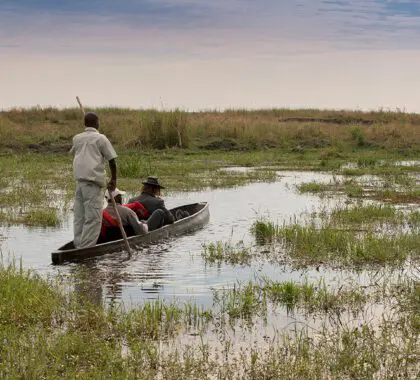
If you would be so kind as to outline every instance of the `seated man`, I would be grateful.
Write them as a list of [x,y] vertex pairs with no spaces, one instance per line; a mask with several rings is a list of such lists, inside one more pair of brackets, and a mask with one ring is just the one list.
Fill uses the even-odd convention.
[[[140,235],[148,232],[148,228],[146,223],[139,221],[139,220],[135,212],[126,207],[121,205],[122,201],[122,196],[126,192],[116,189],[111,193],[116,203],[116,206],[122,222],[125,231],[127,236]],[[117,218],[114,207],[111,200],[107,194],[108,201],[108,205],[103,211],[102,225],[101,232],[98,242],[99,243],[120,239],[122,238],[122,234],[118,225]]]
[[137,215],[140,219],[147,219],[148,230],[151,231],[161,227],[164,225],[174,223],[175,219],[171,212],[165,208],[164,200],[160,198],[160,190],[165,188],[159,184],[157,177],[149,176],[146,181],[142,182],[143,186],[141,194],[129,200],[129,204],[125,205],[135,211]]

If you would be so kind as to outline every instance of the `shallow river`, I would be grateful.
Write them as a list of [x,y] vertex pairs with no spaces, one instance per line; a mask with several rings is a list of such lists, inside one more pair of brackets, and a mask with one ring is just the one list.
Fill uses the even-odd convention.
[[[72,240],[72,212],[60,229],[31,229],[19,227],[1,228],[0,234],[7,237],[0,242],[4,262],[13,257],[17,260],[22,259],[23,267],[29,267],[46,276],[57,274],[65,278],[76,278],[76,289],[90,295],[93,300],[106,302],[121,301],[128,307],[141,303],[146,299],[193,300],[206,307],[212,307],[212,288],[218,289],[232,285],[238,281],[243,282],[254,280],[256,276],[267,276],[277,281],[283,281],[291,279],[301,280],[305,277],[312,281],[324,276],[331,285],[349,274],[326,269],[307,271],[294,271],[285,266],[270,264],[263,260],[253,262],[251,266],[213,265],[207,265],[201,255],[203,249],[201,245],[219,241],[236,243],[242,240],[247,246],[255,243],[250,231],[251,224],[259,217],[266,216],[275,223],[287,222],[296,215],[336,203],[338,199],[321,199],[316,196],[299,194],[295,184],[312,181],[331,181],[331,175],[316,173],[279,172],[276,183],[255,183],[235,188],[195,192],[170,193],[165,197],[168,208],[188,203],[207,201],[210,205],[210,222],[205,228],[194,233],[138,251],[128,260],[125,252],[103,256],[85,263],[56,266],[51,265],[51,252],[67,241]],[[353,280],[362,281],[363,274],[353,275]]]

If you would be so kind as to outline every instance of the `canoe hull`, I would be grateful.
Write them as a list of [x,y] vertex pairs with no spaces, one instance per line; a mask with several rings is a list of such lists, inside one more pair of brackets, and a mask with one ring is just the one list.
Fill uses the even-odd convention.
[[[203,227],[208,223],[210,215],[209,212],[209,206],[207,202],[201,202],[178,207],[171,210],[174,214],[179,209],[188,211],[190,215],[171,224],[150,232],[144,235],[131,236],[128,239],[131,248],[141,248],[167,239],[185,234],[194,231]],[[91,247],[78,249],[74,248],[73,241],[64,245],[57,250],[51,253],[52,263],[56,265],[62,264],[66,262],[77,261],[81,261],[88,258],[104,255],[109,253],[118,252],[125,250],[124,240],[118,240],[96,245]]]

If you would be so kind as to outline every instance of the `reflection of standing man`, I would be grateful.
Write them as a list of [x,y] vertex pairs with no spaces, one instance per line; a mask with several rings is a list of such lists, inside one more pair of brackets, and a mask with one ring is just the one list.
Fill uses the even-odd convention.
[[108,184],[108,188],[112,191],[116,189],[116,160],[117,154],[106,136],[98,132],[99,124],[98,116],[94,113],[86,113],[84,119],[85,131],[74,136],[73,141],[73,146],[71,150],[74,154],[73,166],[74,178],[77,182],[76,187],[74,206],[74,244],[76,248],[88,247],[95,245],[100,233],[102,221],[102,210],[104,195],[104,189],[106,186],[106,175],[104,163],[104,159],[108,161],[111,172],[111,180]]

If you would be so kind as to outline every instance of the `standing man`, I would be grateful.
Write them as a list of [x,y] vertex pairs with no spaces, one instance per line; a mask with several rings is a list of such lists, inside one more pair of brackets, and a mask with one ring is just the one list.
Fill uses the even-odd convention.
[[[73,145],[71,150],[74,154],[73,166],[74,178],[77,182],[76,187],[74,206],[74,244],[76,248],[80,248],[89,247],[95,245],[100,234],[102,222],[102,211],[104,195],[104,190],[106,186],[113,192],[116,187],[116,160],[117,154],[106,136],[98,132],[99,124],[98,116],[94,113],[86,113],[84,119],[85,131],[73,137]],[[111,173],[111,180],[107,186],[106,179],[106,174],[104,160],[108,161]]]

